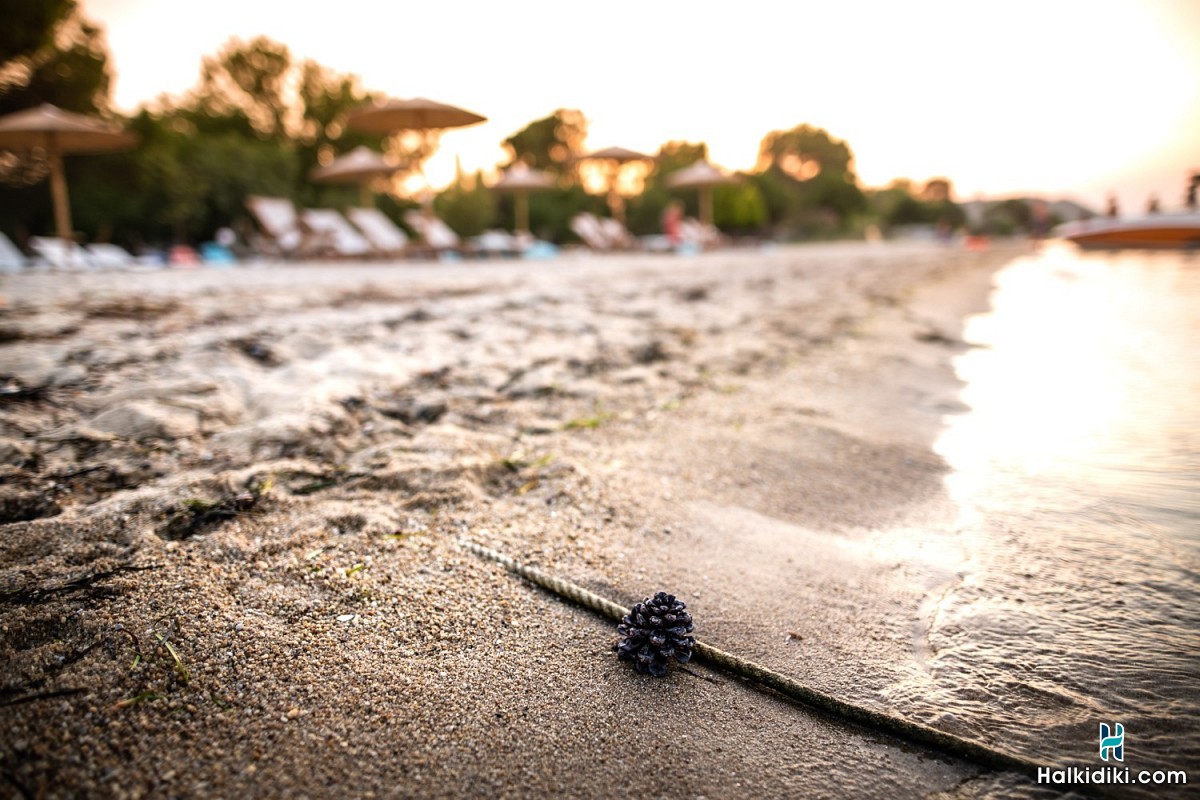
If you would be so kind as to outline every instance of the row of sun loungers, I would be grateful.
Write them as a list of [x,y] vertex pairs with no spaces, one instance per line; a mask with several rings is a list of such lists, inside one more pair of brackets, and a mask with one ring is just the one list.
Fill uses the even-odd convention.
[[4,235],[0,232],[0,273],[15,273],[28,266],[42,265],[57,270],[110,269],[126,269],[140,266],[139,260],[123,248],[113,244],[99,243],[85,245],[50,237],[31,237],[28,243],[34,258],[28,258]]
[[257,222],[263,238],[256,243],[256,249],[266,254],[290,258],[326,257],[333,258],[397,257],[419,251],[435,254],[460,250],[462,246],[460,239],[442,220],[419,212],[410,212],[404,220],[418,235],[419,241],[413,242],[406,232],[376,208],[353,208],[344,214],[334,209],[299,209],[287,198],[252,196],[247,199],[247,207]]
[[513,234],[499,230],[491,230],[465,241],[442,220],[426,210],[412,210],[404,214],[404,224],[416,234],[412,237],[376,208],[352,208],[342,212],[332,209],[298,209],[286,198],[252,196],[247,199],[247,207],[258,223],[263,238],[254,243],[255,249],[264,254],[288,258],[395,258],[409,255],[446,258],[468,256],[512,256],[526,254],[538,243],[528,234]]
[[571,230],[591,249],[597,252],[607,252],[637,250],[660,252],[670,251],[678,248],[692,250],[705,250],[721,246],[725,240],[715,226],[707,225],[695,219],[689,218],[682,221],[680,227],[680,242],[673,243],[663,236],[652,236],[636,237],[618,220],[610,218],[601,218],[586,212],[575,216],[570,223]]
[[0,232],[0,274],[12,274],[21,272],[28,268],[42,268],[58,271],[117,270],[135,271],[152,270],[165,266],[196,267],[202,264],[227,266],[237,262],[228,248],[213,242],[204,243],[198,251],[186,246],[176,246],[165,252],[155,252],[142,256],[136,256],[120,246],[110,243],[94,243],[85,245],[53,237],[30,237],[27,242],[29,257],[17,247],[4,234]]
[[[440,257],[536,255],[539,246],[552,251],[552,246],[537,242],[528,234],[492,230],[465,242],[443,221],[424,209],[407,212],[403,222],[417,234],[414,239],[377,208],[352,208],[343,213],[333,209],[297,209],[289,199],[251,195],[246,203],[262,234],[249,244],[258,255],[293,259],[316,258],[397,258],[413,255]],[[114,244],[81,245],[59,239],[32,237],[28,243],[35,256],[33,263],[60,269],[133,269],[147,263]],[[582,241],[594,252],[633,251],[669,251],[676,246],[660,236],[635,238],[619,221],[582,212],[569,225]],[[719,232],[692,219],[682,221],[682,247],[705,250],[721,243]],[[17,272],[29,262],[9,239],[0,234],[0,272]]]

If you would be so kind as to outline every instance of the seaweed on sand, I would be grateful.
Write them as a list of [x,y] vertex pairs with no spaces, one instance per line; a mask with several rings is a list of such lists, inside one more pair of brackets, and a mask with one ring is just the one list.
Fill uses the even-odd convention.
[[243,491],[229,492],[216,501],[195,497],[185,499],[169,516],[165,524],[156,531],[163,539],[180,540],[190,538],[223,522],[254,510],[271,487],[273,481],[252,478]]
[[87,592],[89,597],[101,589],[101,584],[116,576],[128,573],[159,569],[158,565],[137,565],[125,564],[110,569],[88,573],[78,577],[48,586],[19,587],[10,589],[0,589],[0,602],[16,605],[31,605],[43,603],[54,597],[75,592]]

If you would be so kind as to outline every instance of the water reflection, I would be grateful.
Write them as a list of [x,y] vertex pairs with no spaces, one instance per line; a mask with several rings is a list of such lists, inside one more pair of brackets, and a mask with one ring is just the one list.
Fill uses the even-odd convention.
[[953,468],[948,487],[964,512],[959,533],[966,555],[965,567],[928,613],[927,682],[895,687],[894,697],[925,706],[931,719],[939,709],[956,709],[950,724],[994,741],[1001,729],[1008,745],[1052,762],[1092,763],[1098,722],[1124,722],[1134,768],[1200,769],[1200,705],[1194,677],[1200,674],[1200,363],[1200,265],[1185,254],[1081,254],[1071,249],[1054,247],[1014,263],[998,275],[992,311],[971,320],[965,338],[976,346],[956,362],[969,412],[951,419],[936,448]]
[[949,487],[965,508],[985,507],[1000,497],[987,485],[1001,473],[1041,485],[1092,483],[1101,495],[1104,489],[1170,489],[1183,471],[1195,478],[1200,384],[1196,347],[1200,340],[1198,305],[1200,274],[1182,254],[1143,254],[1086,256],[1065,248],[1051,248],[1040,256],[1021,260],[999,275],[991,313],[971,319],[964,338],[978,347],[961,357],[955,366],[966,385],[962,396],[972,412],[953,419],[936,448],[955,469]]

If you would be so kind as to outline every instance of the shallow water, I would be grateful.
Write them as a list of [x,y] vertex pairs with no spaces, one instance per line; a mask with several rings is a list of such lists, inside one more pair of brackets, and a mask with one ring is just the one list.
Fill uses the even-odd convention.
[[969,411],[950,417],[936,448],[952,468],[947,484],[962,513],[956,533],[955,576],[930,595],[913,646],[927,672],[922,678],[891,688],[892,698],[927,718],[1023,753],[1048,766],[1103,766],[1098,753],[1099,723],[1124,724],[1125,762],[1131,769],[1187,769],[1193,782],[1200,779],[1200,394],[1200,257],[1182,253],[1087,254],[1054,246],[1018,260],[998,273],[990,311],[970,319],[964,337],[973,347],[955,362]]

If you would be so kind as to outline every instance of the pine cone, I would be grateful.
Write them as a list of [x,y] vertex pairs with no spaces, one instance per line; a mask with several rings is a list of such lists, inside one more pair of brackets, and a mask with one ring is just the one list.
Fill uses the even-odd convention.
[[638,672],[658,677],[666,676],[668,659],[674,658],[681,663],[687,663],[691,658],[694,638],[687,635],[693,631],[692,616],[685,610],[686,604],[669,594],[658,592],[655,596],[635,605],[618,626],[617,631],[622,637],[616,647],[619,659],[633,662]]

